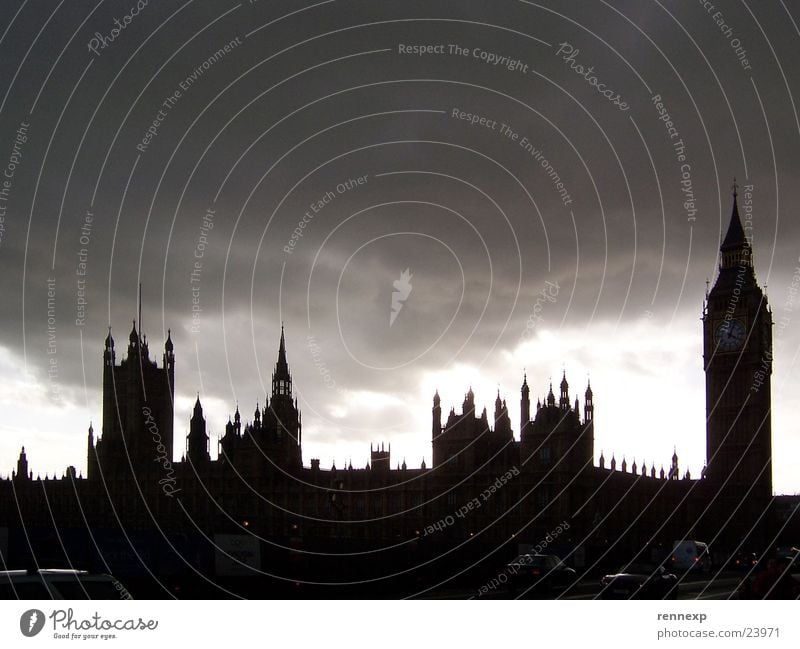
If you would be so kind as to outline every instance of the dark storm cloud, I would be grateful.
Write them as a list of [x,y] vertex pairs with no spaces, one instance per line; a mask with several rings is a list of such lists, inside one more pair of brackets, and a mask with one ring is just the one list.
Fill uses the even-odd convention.
[[[22,121],[31,125],[13,183],[0,247],[2,296],[0,344],[22,355],[42,373],[48,368],[47,278],[55,277],[59,380],[66,388],[85,385],[79,346],[82,333],[87,386],[96,401],[104,329],[111,323],[121,352],[135,312],[138,281],[144,284],[144,321],[155,352],[171,327],[179,355],[178,392],[188,395],[199,389],[228,403],[262,401],[284,320],[298,389],[321,412],[343,396],[322,382],[321,363],[344,391],[372,390],[411,399],[420,376],[455,360],[474,364],[518,346],[546,282],[558,283],[558,299],[548,304],[547,327],[579,327],[603,321],[623,326],[648,314],[666,322],[700,315],[705,277],[713,278],[718,242],[729,216],[732,175],[753,188],[753,232],[758,270],[781,299],[797,261],[798,226],[787,207],[797,203],[797,126],[791,95],[799,85],[794,60],[797,35],[782,8],[719,3],[730,36],[700,4],[467,2],[429,3],[332,3],[302,11],[298,3],[150,3],[97,55],[86,48],[96,33],[106,35],[135,2],[103,4],[81,27],[89,6],[62,7],[22,62],[49,9],[25,7],[3,40],[0,72],[9,92],[0,120],[0,166],[5,164]],[[410,292],[390,327],[393,286],[407,267],[413,275]],[[622,111],[579,73],[578,64],[619,95],[629,107]],[[399,45],[439,45],[441,54],[400,54]],[[652,98],[659,94],[676,131],[673,137]],[[86,301],[85,325],[76,326],[79,290]],[[518,69],[492,64],[489,55],[519,62]],[[75,272],[85,248],[85,287]],[[81,243],[88,210],[93,218],[86,245]],[[369,428],[381,418],[365,415],[358,427]],[[17,7],[1,8],[6,25]],[[640,372],[641,359],[622,359]],[[747,53],[747,70],[733,44]],[[192,320],[193,297],[202,311]]]

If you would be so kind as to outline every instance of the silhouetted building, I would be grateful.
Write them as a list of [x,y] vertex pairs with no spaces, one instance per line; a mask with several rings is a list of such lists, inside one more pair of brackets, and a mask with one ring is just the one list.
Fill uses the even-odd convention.
[[219,440],[217,457],[212,459],[207,426],[199,396],[193,408],[183,460],[173,462],[174,348],[168,335],[160,368],[149,356],[146,338],[133,324],[126,357],[117,364],[110,330],[104,348],[102,437],[95,442],[93,427],[88,430],[88,476],[76,477],[72,468],[62,479],[32,480],[24,448],[11,480],[0,481],[0,525],[10,527],[8,564],[28,562],[35,556],[82,558],[87,564],[124,574],[165,576],[178,572],[223,577],[230,544],[238,544],[242,574],[276,574],[281,579],[384,578],[390,565],[399,578],[435,579],[539,543],[567,520],[570,528],[550,546],[578,566],[643,552],[668,552],[674,539],[699,538],[727,550],[773,542],[769,504],[772,497],[770,420],[771,318],[766,298],[756,282],[751,250],[740,222],[735,193],[730,224],[721,246],[719,274],[703,308],[707,414],[707,468],[693,480],[688,470],[681,475],[677,451],[657,472],[655,460],[618,464],[614,453],[607,468],[604,452],[594,466],[594,394],[590,384],[584,389],[582,407],[563,373],[557,397],[552,386],[533,412],[527,374],[522,380],[520,435],[516,441],[505,402],[498,391],[491,420],[486,410],[476,412],[475,395],[470,387],[458,413],[452,406],[444,422],[438,390],[432,398],[432,466],[409,469],[405,461],[392,470],[390,445],[371,446],[369,464],[362,470],[347,466],[322,469],[318,458],[303,467],[301,417],[293,387],[282,326],[269,397],[244,425],[238,406]]

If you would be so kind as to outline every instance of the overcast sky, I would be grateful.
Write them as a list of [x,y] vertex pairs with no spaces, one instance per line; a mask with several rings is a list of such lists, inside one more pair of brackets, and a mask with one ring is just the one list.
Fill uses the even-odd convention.
[[9,473],[23,443],[35,473],[61,474],[68,463],[85,470],[86,427],[101,420],[101,344],[111,324],[121,357],[136,310],[137,285],[143,282],[143,328],[157,357],[170,327],[176,350],[176,454],[183,450],[191,405],[199,391],[214,441],[238,402],[246,420],[266,396],[282,323],[304,424],[304,462],[367,464],[370,442],[392,442],[392,464],[430,462],[430,399],[438,387],[446,413],[472,384],[478,405],[491,410],[499,388],[519,435],[519,386],[526,369],[534,400],[565,372],[582,405],[588,377],[595,394],[596,454],[666,465],[676,446],[683,468],[698,476],[706,455],[701,316],[706,280],[714,280],[720,237],[730,218],[732,179],[738,179],[759,280],[767,288],[775,319],[788,318],[788,326],[775,331],[773,414],[774,483],[777,493],[800,493],[800,374],[796,365],[800,333],[789,303],[800,250],[798,171],[798,10],[780,2],[638,2],[265,2],[33,2],[2,2],[0,56],[0,295],[0,474]]

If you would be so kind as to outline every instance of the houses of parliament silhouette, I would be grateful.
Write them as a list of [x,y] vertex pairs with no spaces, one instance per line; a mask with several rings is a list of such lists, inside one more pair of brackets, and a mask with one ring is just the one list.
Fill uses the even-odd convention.
[[[305,467],[302,458],[302,419],[294,393],[283,328],[268,399],[245,424],[238,409],[220,439],[218,457],[212,460],[201,401],[195,403],[182,461],[173,462],[175,355],[170,335],[165,342],[160,366],[151,358],[146,338],[133,322],[125,357],[119,361],[110,329],[103,353],[103,414],[99,439],[90,425],[87,443],[87,476],[78,476],[71,466],[62,478],[34,479],[23,447],[13,477],[0,481],[0,526],[9,529],[3,561],[7,566],[88,567],[133,580],[150,580],[152,596],[182,587],[188,596],[220,596],[231,589],[251,595],[272,592],[263,588],[357,581],[378,593],[432,586],[457,575],[494,571],[518,551],[551,539],[549,547],[580,569],[671,550],[674,539],[697,538],[727,552],[759,549],[774,541],[777,526],[772,508],[771,417],[772,319],[767,299],[756,281],[751,248],[740,221],[734,188],[732,217],[720,249],[718,276],[703,305],[703,354],[706,379],[706,465],[700,476],[681,473],[677,452],[664,467],[594,457],[594,396],[587,384],[581,405],[564,374],[556,396],[551,385],[545,401],[532,405],[527,376],[522,381],[519,439],[515,438],[505,401],[498,392],[493,415],[476,412],[474,393],[469,389],[458,413],[452,407],[445,419],[438,391],[432,398],[432,467],[391,466],[390,447],[372,447],[367,468],[322,468],[315,458]],[[664,402],[652,416],[673,418],[679,427],[681,413]],[[254,582],[263,590],[246,590]]]

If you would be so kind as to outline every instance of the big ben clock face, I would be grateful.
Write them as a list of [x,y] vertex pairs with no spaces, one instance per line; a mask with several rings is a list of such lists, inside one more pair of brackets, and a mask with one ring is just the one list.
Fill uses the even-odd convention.
[[746,335],[746,331],[744,323],[741,320],[735,319],[721,322],[717,327],[715,331],[715,342],[720,351],[729,352],[741,349],[745,341]]

